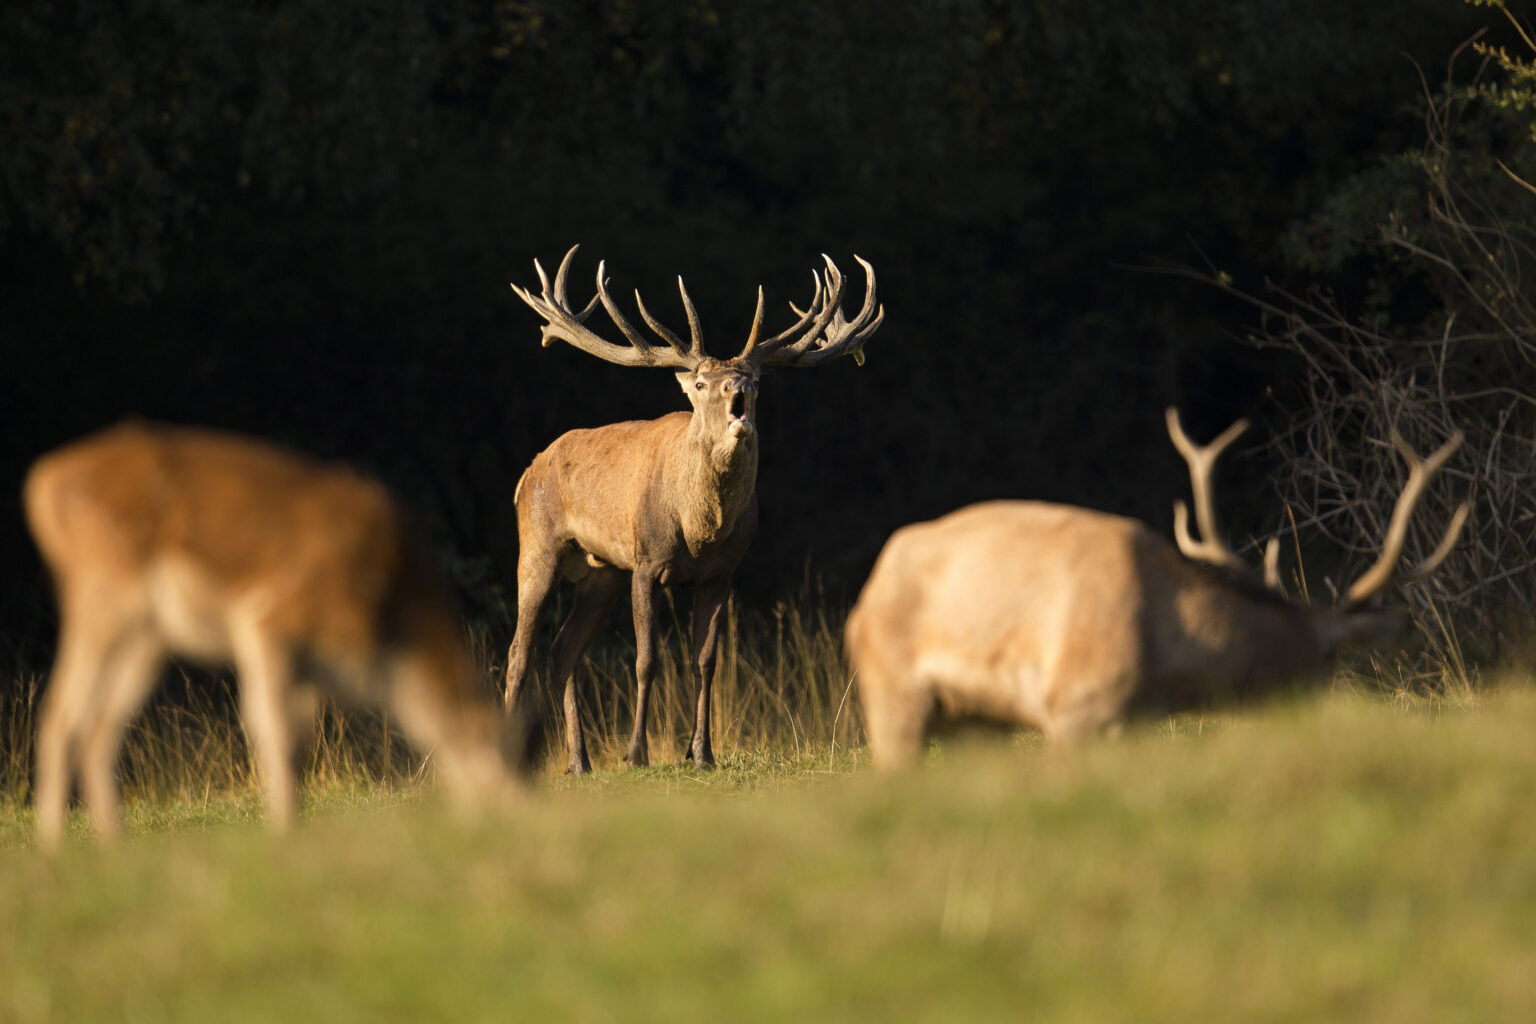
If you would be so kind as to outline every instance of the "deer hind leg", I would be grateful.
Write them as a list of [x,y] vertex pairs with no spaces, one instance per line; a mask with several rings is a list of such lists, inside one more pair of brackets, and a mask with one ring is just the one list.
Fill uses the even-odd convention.
[[696,768],[712,768],[715,764],[711,740],[712,691],[717,658],[719,627],[730,589],[730,579],[700,586],[696,591],[692,616],[693,653],[699,679],[694,728],[690,744],[690,754]]
[[258,621],[251,620],[239,624],[231,633],[239,682],[242,718],[250,739],[263,791],[270,826],[276,831],[286,831],[295,819],[296,791],[291,707],[289,697],[292,690],[294,668],[291,650]]
[[1046,713],[1040,727],[1050,743],[1059,746],[1073,746],[1104,731],[1110,724],[1119,722],[1135,681],[1129,672],[1083,672],[1058,685],[1047,699]]
[[575,673],[578,662],[617,596],[623,581],[623,572],[606,567],[595,570],[578,582],[572,611],[557,635],[553,647],[554,677],[563,683],[563,698],[568,759],[567,774],[590,774],[591,768],[582,731],[576,690]]
[[108,840],[115,839],[121,832],[119,791],[115,772],[126,727],[159,681],[165,651],[154,632],[146,626],[125,634],[114,648],[100,676],[78,753],[82,795],[94,818],[98,836]]
[[1062,642],[1041,677],[1044,683],[1038,724],[1051,745],[1070,746],[1104,731],[1105,727],[1120,719],[1126,705],[1140,682],[1141,638],[1137,619],[1125,616],[1096,621],[1090,628],[1064,630]]
[[522,766],[531,769],[539,759],[542,745],[541,728],[548,715],[547,702],[538,687],[531,696],[526,685],[533,644],[541,611],[559,576],[560,562],[557,552],[541,544],[525,530],[519,529],[521,547],[518,563],[517,619],[514,636],[508,650],[504,697],[505,714],[513,721],[513,734],[517,757]]
[[518,712],[520,699],[526,683],[526,676],[541,611],[560,574],[561,563],[558,551],[536,543],[534,538],[523,537],[518,563],[517,621],[513,640],[509,646],[504,701],[509,714]]
[[655,668],[656,638],[654,615],[656,579],[649,571],[637,568],[632,575],[632,606],[636,645],[635,677],[636,681],[636,697],[631,737],[625,763],[632,768],[649,766],[647,725],[650,694]]
[[930,689],[909,685],[906,681],[886,674],[881,666],[866,665],[860,667],[857,677],[868,745],[873,763],[880,770],[897,770],[913,764],[921,752],[929,721],[935,709],[935,699]]
[[77,749],[89,721],[96,688],[115,637],[111,624],[98,614],[93,616],[90,609],[64,606],[58,653],[40,708],[35,757],[34,796],[40,846],[46,849],[57,848],[64,834]]

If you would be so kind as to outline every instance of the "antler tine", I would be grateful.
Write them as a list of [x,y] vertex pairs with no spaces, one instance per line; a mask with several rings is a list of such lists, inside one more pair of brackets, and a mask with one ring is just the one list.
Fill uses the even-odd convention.
[[687,355],[688,349],[677,335],[654,318],[645,306],[640,292],[637,288],[634,293],[638,309],[647,326],[655,333],[665,340],[676,353]]
[[649,358],[653,347],[633,326],[621,312],[609,294],[606,285],[605,260],[599,263],[596,274],[596,283],[597,295],[612,321],[636,350]]
[[813,296],[805,311],[800,310],[793,301],[788,303],[790,309],[799,318],[797,322],[778,334],[762,342],[758,348],[759,354],[766,354],[780,348],[787,340],[800,332],[816,316],[823,310],[823,292],[821,275],[813,269]]
[[826,292],[825,301],[811,325],[798,340],[771,353],[762,360],[764,364],[783,364],[811,367],[846,354],[853,355],[857,364],[862,365],[864,359],[862,349],[864,344],[883,322],[883,307],[875,302],[876,285],[873,267],[859,256],[854,257],[864,269],[867,281],[864,303],[859,312],[851,321],[844,318],[841,307],[843,280],[841,273],[830,257],[824,254]]
[[[673,338],[673,351],[658,352],[626,320],[608,294],[606,286],[605,263],[600,261],[596,276],[597,294],[580,313],[570,307],[566,293],[570,267],[579,245],[571,247],[562,260],[552,283],[539,260],[533,262],[541,285],[541,294],[535,296],[530,290],[513,283],[512,290],[546,322],[541,332],[543,345],[547,346],[557,339],[605,360],[622,365],[696,367],[701,356],[687,351]],[[630,342],[628,347],[608,342],[583,325],[600,301],[615,324]]]
[[1183,431],[1177,409],[1170,406],[1165,411],[1167,428],[1174,445],[1189,466],[1196,518],[1202,538],[1198,543],[1188,533],[1187,510],[1182,501],[1175,502],[1175,538],[1182,553],[1190,559],[1237,568],[1244,564],[1221,540],[1216,522],[1212,492],[1212,472],[1216,458],[1250,426],[1246,419],[1239,419],[1209,444],[1202,447],[1194,444]]
[[[840,306],[836,311],[825,342],[803,362],[808,366],[845,354],[852,354],[856,364],[862,366],[865,359],[863,352],[864,342],[882,325],[884,316],[883,304],[876,306],[876,281],[873,266],[855,253],[854,259],[864,268],[866,276],[866,293],[860,311],[852,321],[844,320]],[[830,266],[832,261],[824,256]]]
[[1443,466],[1464,441],[1464,434],[1459,430],[1426,459],[1421,460],[1403,438],[1394,431],[1391,441],[1410,467],[1409,477],[1395,505],[1381,553],[1375,563],[1354,582],[1346,593],[1345,608],[1357,607],[1395,581],[1411,581],[1423,578],[1439,566],[1452,550],[1470,512],[1470,502],[1463,502],[1453,515],[1438,545],[1428,558],[1414,569],[1399,574],[1396,567],[1406,541],[1409,522],[1431,479]]
[[[761,365],[783,364],[788,365],[800,364],[806,352],[822,334],[839,310],[841,300],[842,278],[830,260],[823,256],[832,271],[822,271],[817,277],[817,285],[811,306],[800,317],[799,324],[771,339],[771,343],[759,346],[759,361]],[[791,303],[791,310],[798,312]]]
[[762,326],[764,313],[764,290],[760,284],[757,293],[757,300],[752,327],[749,336],[741,354],[743,357],[751,355],[756,347]]
[[1277,591],[1281,589],[1281,579],[1279,569],[1279,558],[1280,542],[1278,537],[1271,537],[1266,544],[1263,563],[1263,577],[1265,585],[1268,589]]
[[682,276],[680,274],[677,280],[681,300],[685,310],[689,326],[691,343],[690,350],[691,354],[701,359],[705,357],[701,326],[694,306],[687,292]]

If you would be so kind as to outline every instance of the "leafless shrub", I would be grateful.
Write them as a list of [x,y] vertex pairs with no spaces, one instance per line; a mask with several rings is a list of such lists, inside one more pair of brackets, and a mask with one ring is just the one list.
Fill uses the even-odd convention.
[[1477,91],[1449,89],[1440,97],[1427,90],[1426,144],[1406,159],[1421,187],[1414,203],[1388,210],[1364,246],[1400,292],[1385,309],[1419,308],[1410,325],[1389,314],[1354,315],[1327,289],[1316,286],[1300,294],[1267,281],[1260,295],[1243,290],[1214,268],[1193,273],[1258,310],[1259,324],[1244,341],[1288,354],[1299,371],[1271,443],[1279,468],[1274,484],[1288,511],[1274,531],[1297,541],[1314,534],[1349,555],[1339,577],[1373,557],[1372,541],[1382,535],[1404,472],[1391,453],[1394,434],[1425,451],[1459,428],[1468,441],[1443,473],[1454,484],[1432,492],[1403,552],[1408,559],[1422,559],[1437,540],[1436,528],[1467,495],[1476,504],[1460,544],[1431,583],[1404,591],[1430,653],[1441,661],[1505,659],[1529,639],[1536,616],[1536,260],[1536,192],[1486,145],[1464,145],[1461,119],[1477,109]]

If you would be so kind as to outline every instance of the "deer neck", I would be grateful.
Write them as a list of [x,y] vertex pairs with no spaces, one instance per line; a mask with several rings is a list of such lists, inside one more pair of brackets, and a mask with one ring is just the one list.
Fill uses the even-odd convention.
[[712,544],[730,535],[736,523],[754,499],[758,456],[755,433],[742,437],[720,439],[701,429],[700,417],[695,414],[682,437],[669,467],[670,490],[676,497],[679,520],[689,551],[696,557]]

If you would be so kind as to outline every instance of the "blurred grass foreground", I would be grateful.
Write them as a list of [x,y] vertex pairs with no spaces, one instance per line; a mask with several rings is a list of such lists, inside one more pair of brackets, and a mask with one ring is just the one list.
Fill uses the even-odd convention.
[[935,745],[921,771],[890,779],[868,772],[832,619],[788,606],[734,631],[719,687],[720,770],[703,773],[678,765],[692,690],[679,689],[679,638],[672,636],[653,741],[659,766],[629,773],[617,767],[628,725],[623,647],[595,651],[584,672],[598,774],[582,781],[550,775],[520,813],[501,821],[463,822],[420,794],[429,763],[414,761],[381,719],[327,712],[305,782],[305,821],[286,839],[267,836],[228,694],[179,677],[134,729],[124,767],[129,839],[115,850],[75,841],[55,860],[33,852],[26,785],[31,706],[26,696],[2,709],[0,739],[6,746],[0,820],[0,1021],[163,1020],[670,1020],[699,1012],[721,1020],[1531,1019],[1536,1010],[1536,817],[1536,694],[1521,680],[1430,697],[1363,683],[1242,712],[1148,722],[1076,751],[1048,750],[1031,737]]

